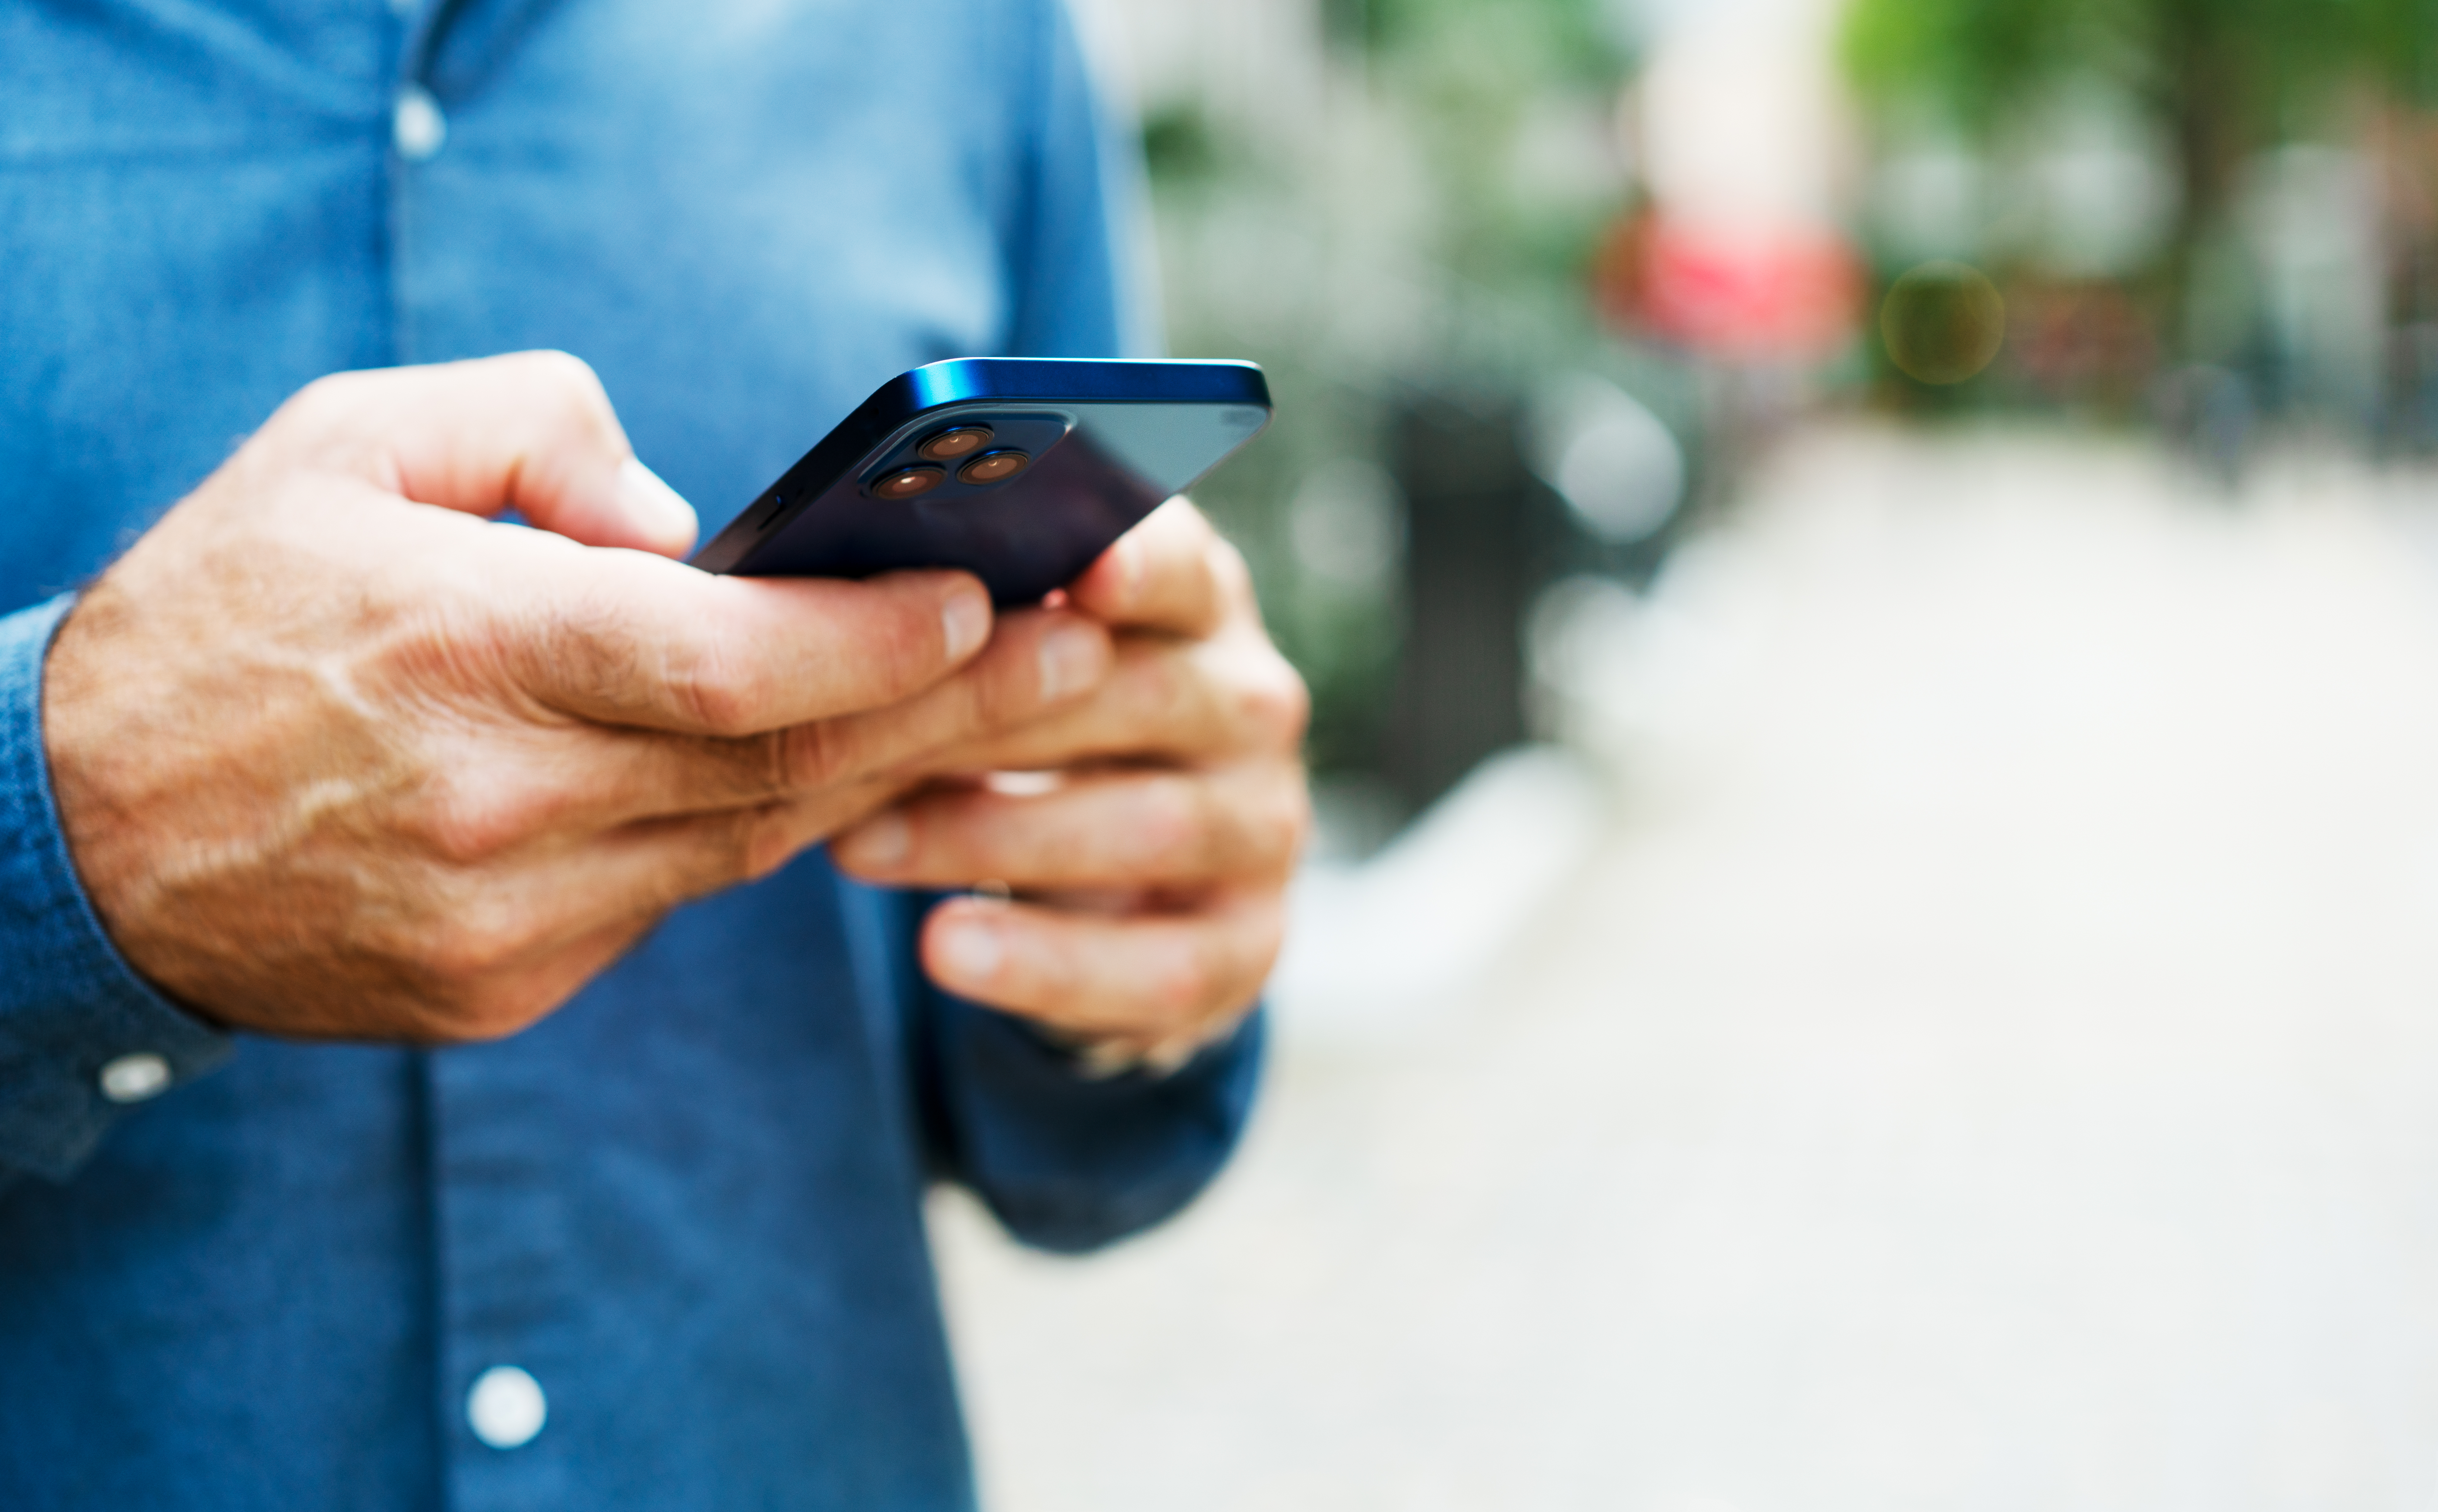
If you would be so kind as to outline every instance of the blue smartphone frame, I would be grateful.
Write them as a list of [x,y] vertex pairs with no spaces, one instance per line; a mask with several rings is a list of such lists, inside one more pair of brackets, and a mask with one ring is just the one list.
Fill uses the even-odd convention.
[[[804,456],[693,558],[707,571],[746,575],[860,577],[909,568],[960,568],[976,573],[1001,606],[1032,603],[1070,581],[1150,511],[1204,478],[1265,429],[1274,412],[1263,374],[1248,361],[980,358],[933,362],[891,379]],[[991,452],[1021,451],[1029,464],[1006,481],[968,484],[956,475],[970,457],[944,466],[942,482],[915,497],[887,498],[874,484],[909,468],[931,465],[918,449],[948,430],[989,427]]]

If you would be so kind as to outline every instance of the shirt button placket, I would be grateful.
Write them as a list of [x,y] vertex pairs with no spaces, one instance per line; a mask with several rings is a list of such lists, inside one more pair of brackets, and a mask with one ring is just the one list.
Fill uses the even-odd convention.
[[570,1398],[584,1355],[571,1326],[575,1317],[574,1257],[582,1251],[563,1204],[572,1154],[555,1140],[553,1062],[521,1040],[433,1052],[427,1057],[435,1254],[445,1412],[450,1418],[447,1456],[448,1503],[458,1512],[522,1512],[533,1507],[588,1504],[575,1489],[578,1403]]

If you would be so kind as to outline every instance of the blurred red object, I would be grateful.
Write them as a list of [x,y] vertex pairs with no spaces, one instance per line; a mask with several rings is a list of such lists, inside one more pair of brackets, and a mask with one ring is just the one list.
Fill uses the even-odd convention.
[[2153,317],[2123,284],[2108,279],[2043,280],[2020,277],[2007,288],[2008,343],[2016,368],[2049,398],[2093,400],[2124,408],[2139,402],[2160,364],[2162,343]]
[[1846,241],[1832,231],[1794,226],[1770,228],[1686,220],[1647,205],[1620,220],[1602,243],[1593,273],[1595,300],[1603,316],[1620,328],[1651,334],[1730,361],[1820,361],[1835,356],[1855,331],[1865,285],[1864,266]]

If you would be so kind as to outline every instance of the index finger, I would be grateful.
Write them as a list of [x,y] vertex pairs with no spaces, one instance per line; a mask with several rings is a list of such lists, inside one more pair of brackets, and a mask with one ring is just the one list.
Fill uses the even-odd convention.
[[333,374],[298,392],[267,425],[344,471],[419,502],[487,518],[513,508],[535,525],[591,545],[640,549],[669,556],[681,556],[696,539],[697,520],[690,506],[637,460],[597,376],[579,359],[558,352],[527,352],[450,363]]
[[643,554],[589,550],[539,532],[517,532],[516,554],[540,569],[502,616],[500,654],[517,685],[548,708],[596,722],[718,736],[751,735],[896,703],[939,683],[981,648],[994,623],[988,594],[968,573],[938,571],[898,573],[863,581],[721,577]]

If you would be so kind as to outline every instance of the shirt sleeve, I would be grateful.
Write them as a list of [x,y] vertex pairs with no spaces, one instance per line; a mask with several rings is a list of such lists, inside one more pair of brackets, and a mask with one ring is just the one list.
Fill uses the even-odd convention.
[[88,1156],[124,1107],[207,1071],[228,1056],[232,1043],[167,1001],[139,978],[108,940],[76,876],[54,805],[42,726],[43,668],[52,637],[75,601],[67,595],[0,620],[0,1185],[22,1172],[62,1181]]
[[841,900],[886,1079],[910,1099],[900,1110],[917,1127],[928,1173],[973,1190],[1018,1240],[1069,1254],[1100,1247],[1163,1220],[1195,1197],[1231,1155],[1246,1121],[1261,1071],[1265,1029],[1258,1011],[1229,1035],[1166,1075],[1145,1068],[1107,1076],[1034,1032],[1025,1021],[945,993],[928,981],[915,958],[915,939],[938,895],[872,888],[840,877]]
[[940,1165],[978,1195],[1016,1238],[1040,1248],[1071,1254],[1094,1249],[1157,1223],[1185,1206],[1213,1179],[1234,1151],[1249,1115],[1263,1059],[1266,1019],[1259,1009],[1230,1035],[1168,1074],[1140,1068],[1099,1077],[1075,1056],[1048,1043],[1022,1021],[940,992],[926,982],[916,1060],[928,1141]]

